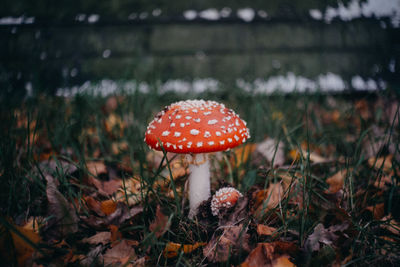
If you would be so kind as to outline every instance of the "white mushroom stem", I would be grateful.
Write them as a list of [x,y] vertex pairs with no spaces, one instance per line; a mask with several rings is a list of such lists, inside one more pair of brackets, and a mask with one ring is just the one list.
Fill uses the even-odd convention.
[[203,157],[199,157],[200,155],[194,156],[192,160],[189,160],[190,163],[189,166],[190,173],[189,178],[189,199],[190,205],[189,218],[193,218],[195,214],[196,215],[199,205],[210,197],[210,165],[206,154],[202,154]]

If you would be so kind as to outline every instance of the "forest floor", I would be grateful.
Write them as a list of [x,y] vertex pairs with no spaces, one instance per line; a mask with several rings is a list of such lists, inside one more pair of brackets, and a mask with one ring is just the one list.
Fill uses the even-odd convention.
[[[236,205],[219,217],[205,214],[189,220],[186,181],[189,173],[185,159],[179,155],[150,150],[143,140],[147,125],[163,107],[184,97],[170,94],[159,97],[136,93],[131,95],[100,97],[78,95],[72,98],[50,97],[34,97],[17,104],[3,104],[0,137],[1,176],[0,261],[11,266],[165,266],[357,266],[367,264],[400,266],[400,200],[399,101],[391,95],[368,94],[361,97],[313,95],[269,96],[254,96],[237,93],[205,94],[201,98],[215,100],[234,110],[246,121],[252,137],[243,145],[231,151],[211,154],[211,194],[223,186],[235,186],[243,195]],[[209,201],[201,207],[207,211]]]

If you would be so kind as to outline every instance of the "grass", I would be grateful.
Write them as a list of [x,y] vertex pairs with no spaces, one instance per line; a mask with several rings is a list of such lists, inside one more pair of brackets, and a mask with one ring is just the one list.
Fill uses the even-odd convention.
[[[392,265],[399,264],[399,236],[388,232],[381,226],[389,223],[374,216],[375,207],[370,211],[365,209],[384,202],[384,216],[391,214],[398,221],[399,181],[398,110],[395,117],[388,121],[385,111],[385,104],[393,95],[368,95],[354,99],[344,96],[308,95],[295,95],[254,96],[235,90],[222,90],[215,93],[204,93],[197,98],[216,100],[235,110],[247,122],[252,136],[248,143],[258,143],[269,137],[284,143],[285,165],[281,168],[273,168],[265,160],[258,164],[253,153],[240,164],[235,164],[245,153],[226,152],[222,160],[214,159],[212,182],[213,193],[218,187],[218,180],[226,179],[243,193],[251,195],[252,190],[268,189],[269,185],[283,180],[284,176],[290,178],[291,189],[277,207],[269,210],[259,216],[250,216],[245,225],[251,228],[251,245],[276,240],[288,240],[301,249],[292,261],[301,266],[327,265],[337,261],[348,266],[378,263]],[[140,243],[135,249],[138,258],[146,256],[147,265],[165,265],[188,266],[208,263],[200,248],[189,254],[180,251],[176,258],[166,259],[161,255],[167,243],[193,244],[197,242],[209,242],[213,233],[220,231],[215,220],[208,227],[187,218],[188,204],[182,206],[184,179],[169,180],[173,173],[171,160],[165,153],[158,165],[152,167],[148,158],[149,150],[142,140],[147,124],[162,107],[186,97],[170,93],[159,97],[137,92],[130,95],[116,96],[117,106],[110,111],[108,98],[80,95],[70,99],[42,96],[33,97],[16,104],[4,101],[1,109],[0,156],[2,186],[0,192],[2,234],[0,248],[4,249],[10,232],[23,233],[18,227],[33,217],[40,218],[42,241],[34,245],[34,250],[42,248],[42,257],[38,257],[38,262],[44,264],[51,262],[62,263],[66,254],[86,255],[92,250],[80,240],[97,232],[79,221],[80,230],[74,233],[51,229],[52,218],[49,214],[48,187],[47,175],[54,177],[58,184],[58,189],[67,202],[73,204],[73,213],[88,217],[91,212],[84,197],[95,192],[87,180],[91,175],[103,182],[115,176],[122,181],[124,197],[121,201],[129,204],[129,198],[139,198],[137,205],[143,207],[143,212],[131,222],[119,225],[119,231],[124,238],[136,240]],[[335,243],[322,245],[318,251],[307,251],[306,247],[315,228],[320,222],[327,226],[339,225],[344,222],[351,223],[351,229]],[[149,228],[155,218],[158,204],[167,216],[170,227],[160,238]],[[347,170],[343,188],[335,194],[324,194],[329,185],[325,181],[340,170]],[[392,183],[384,189],[373,187],[374,182],[385,177],[384,163],[378,159],[391,154]],[[274,238],[257,235],[254,230],[254,224],[265,224],[277,227],[277,234]],[[88,162],[104,162],[108,171],[99,175],[88,170]],[[128,193],[126,184],[133,177],[139,181],[141,189],[133,196]],[[241,263],[246,259],[248,252],[230,257],[222,266]],[[11,256],[1,252],[1,261],[19,264],[18,250]],[[316,164],[311,157],[315,151],[329,160]],[[382,141],[383,145],[372,154],[367,152],[376,141]],[[290,152],[304,150],[294,162],[290,157]],[[77,168],[71,173],[61,163],[67,162]],[[266,208],[272,196],[268,196],[263,202]],[[115,152],[115,145],[128,144]],[[370,158],[376,159],[372,167],[367,163]],[[56,163],[53,167],[45,165],[50,161]],[[63,239],[68,246],[58,245]],[[158,186],[166,181],[166,187]]]

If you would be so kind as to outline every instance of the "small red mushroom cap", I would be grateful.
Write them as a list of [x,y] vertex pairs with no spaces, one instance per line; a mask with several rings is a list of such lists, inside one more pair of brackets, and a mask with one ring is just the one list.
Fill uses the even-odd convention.
[[153,121],[148,125],[145,137],[145,141],[152,149],[161,150],[159,141],[167,152],[182,153],[206,153],[226,150],[237,146],[243,143],[250,137],[249,130],[246,126],[246,122],[241,119],[233,110],[227,108],[222,104],[214,101],[194,100],[187,100],[174,103],[167,107],[156,115]]
[[218,216],[219,213],[221,209],[226,208],[230,208],[234,206],[239,198],[240,197],[242,197],[242,195],[239,191],[232,187],[225,187],[218,190],[213,197],[211,201],[211,211],[214,216]]

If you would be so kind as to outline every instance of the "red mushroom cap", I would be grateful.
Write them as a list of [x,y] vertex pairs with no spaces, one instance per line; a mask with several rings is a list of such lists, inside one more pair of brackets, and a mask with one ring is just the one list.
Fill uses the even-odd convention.
[[245,122],[232,110],[227,108],[223,105],[214,101],[194,100],[187,100],[174,103],[167,107],[157,115],[147,128],[145,137],[145,141],[152,149],[161,150],[159,140],[167,152],[182,153],[206,153],[226,150],[237,146],[243,143],[250,137],[248,129]]
[[213,197],[211,203],[211,210],[213,215],[216,216],[218,215],[221,209],[225,208],[229,208],[235,205],[237,201],[242,195],[239,191],[232,187],[225,187],[218,190]]

